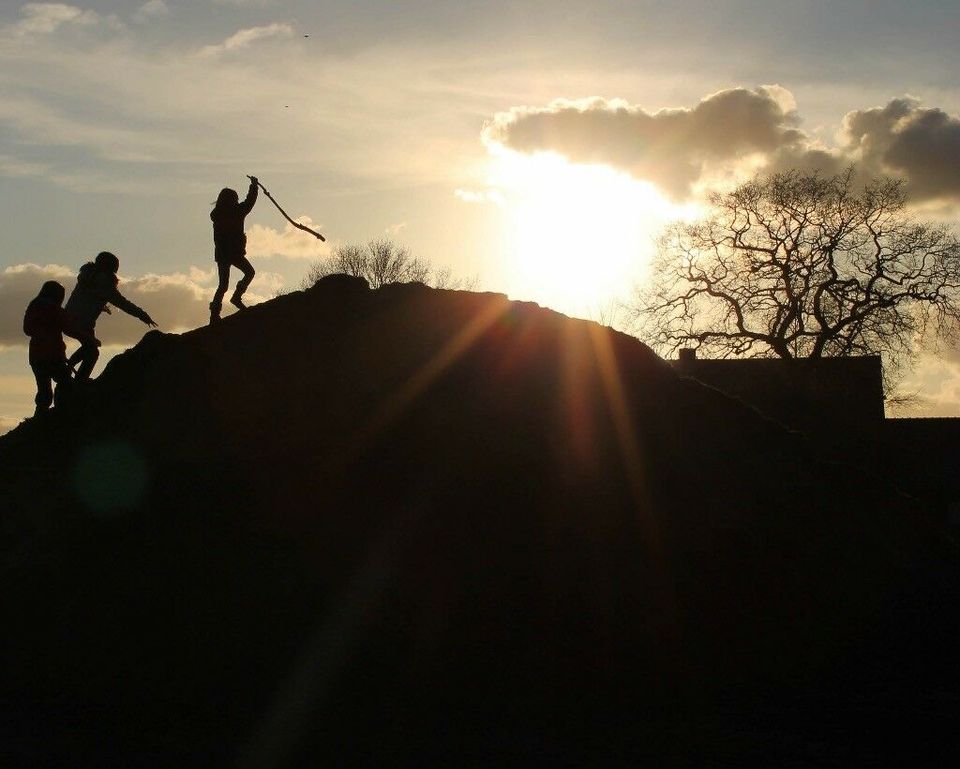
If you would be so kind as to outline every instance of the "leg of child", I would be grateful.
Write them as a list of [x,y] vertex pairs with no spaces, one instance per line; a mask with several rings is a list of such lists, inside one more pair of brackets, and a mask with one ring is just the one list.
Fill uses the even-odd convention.
[[53,401],[54,405],[60,405],[64,391],[68,390],[71,382],[71,372],[66,360],[57,363],[51,375],[53,380],[56,385],[53,395]]
[[53,403],[54,397],[50,367],[42,363],[31,363],[31,368],[34,374],[37,386],[37,394],[35,398],[35,415],[45,413]]
[[231,303],[243,310],[242,296],[252,281],[255,275],[255,269],[246,257],[241,257],[233,263],[242,271],[243,276],[238,283],[231,299]]
[[81,381],[88,380],[99,357],[99,350],[96,344],[92,342],[83,342],[79,350],[72,355],[70,359],[71,364],[75,364],[79,360],[79,367],[76,373],[76,380]]
[[218,275],[218,285],[212,301],[209,306],[211,313],[211,320],[219,318],[220,311],[222,307],[222,301],[228,287],[229,282],[230,264],[228,261],[217,261]]
[[67,365],[68,369],[72,371],[76,367],[83,357],[82,346],[71,355],[67,361]]

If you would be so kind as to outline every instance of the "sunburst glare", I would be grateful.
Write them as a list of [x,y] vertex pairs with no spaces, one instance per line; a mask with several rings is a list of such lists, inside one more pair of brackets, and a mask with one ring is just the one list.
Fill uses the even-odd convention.
[[669,201],[652,185],[606,166],[569,163],[563,156],[549,152],[525,155],[498,147],[492,149],[494,168],[490,177],[491,186],[501,191],[508,214],[507,252],[509,293],[517,298],[530,299],[569,314],[584,317],[594,316],[606,305],[629,294],[635,285],[644,279],[653,249],[655,236],[667,221],[693,215],[692,206],[679,206]]

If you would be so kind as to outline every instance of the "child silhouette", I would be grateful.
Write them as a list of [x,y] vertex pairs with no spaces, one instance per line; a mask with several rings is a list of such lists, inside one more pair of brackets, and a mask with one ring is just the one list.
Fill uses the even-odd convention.
[[[57,281],[46,281],[38,294],[29,304],[25,312],[23,324],[24,332],[30,337],[29,350],[29,363],[36,380],[37,388],[35,416],[45,413],[53,404],[61,386],[69,380],[69,375],[62,332],[64,327],[64,312],[62,306],[65,295],[65,288]],[[52,388],[55,382],[57,387],[57,392]]]
[[241,203],[237,192],[230,188],[223,188],[210,215],[213,224],[215,251],[215,260],[217,264],[219,281],[213,300],[209,306],[211,323],[220,319],[223,298],[229,283],[230,268],[235,265],[244,275],[238,282],[230,301],[234,306],[241,310],[246,308],[241,298],[255,276],[255,270],[246,256],[246,236],[244,232],[244,221],[256,202],[258,193],[258,179],[250,175],[250,185],[245,199]]
[[64,309],[66,324],[65,330],[67,334],[81,342],[81,346],[71,357],[68,363],[71,367],[79,363],[76,377],[78,381],[88,379],[99,357],[99,342],[95,336],[95,326],[100,313],[109,312],[108,303],[153,327],[157,325],[145,311],[121,295],[117,288],[119,280],[116,274],[119,268],[119,259],[111,252],[101,252],[94,260],[83,265],[78,274],[77,283]]

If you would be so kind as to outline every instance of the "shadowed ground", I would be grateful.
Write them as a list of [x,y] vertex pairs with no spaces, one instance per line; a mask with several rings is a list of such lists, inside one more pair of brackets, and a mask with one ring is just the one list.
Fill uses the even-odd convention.
[[888,762],[938,765],[956,750],[958,549],[920,505],[862,467],[821,463],[798,436],[717,391],[678,376],[645,346],[617,332],[497,295],[434,290],[413,283],[369,291],[362,282],[336,275],[301,293],[284,296],[180,337],[152,332],[63,408],[0,439],[0,488],[4,489],[2,743],[10,764],[98,766],[534,765],[865,766]]

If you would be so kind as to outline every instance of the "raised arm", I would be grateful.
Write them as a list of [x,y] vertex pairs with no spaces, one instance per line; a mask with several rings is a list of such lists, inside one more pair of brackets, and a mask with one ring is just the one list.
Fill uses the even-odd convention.
[[257,178],[251,176],[248,192],[245,199],[239,204],[241,212],[245,216],[250,213],[257,199],[258,195],[259,184]]

